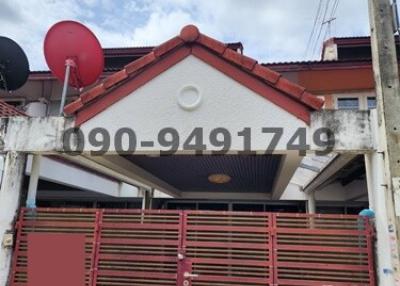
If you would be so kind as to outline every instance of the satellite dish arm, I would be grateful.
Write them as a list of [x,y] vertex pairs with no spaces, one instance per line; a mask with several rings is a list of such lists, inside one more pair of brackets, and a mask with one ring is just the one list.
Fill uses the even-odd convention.
[[63,86],[61,101],[59,113],[60,117],[61,115],[62,117],[65,104],[68,87],[69,78],[70,78],[71,67],[76,67],[76,64],[74,60],[72,59],[66,59],[65,64],[66,68],[65,72],[65,76]]

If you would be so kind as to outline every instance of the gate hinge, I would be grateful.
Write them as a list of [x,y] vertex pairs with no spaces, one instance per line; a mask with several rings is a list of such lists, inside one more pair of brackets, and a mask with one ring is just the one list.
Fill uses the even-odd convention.
[[6,231],[3,236],[1,245],[3,249],[4,248],[12,248],[14,244],[14,236],[13,232],[9,231]]

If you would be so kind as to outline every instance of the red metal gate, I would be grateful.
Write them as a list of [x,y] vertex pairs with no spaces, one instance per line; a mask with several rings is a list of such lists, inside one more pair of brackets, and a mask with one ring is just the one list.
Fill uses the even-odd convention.
[[274,280],[276,285],[330,285],[334,286],[347,285],[357,286],[362,285],[375,285],[375,277],[373,260],[372,229],[367,219],[359,216],[338,215],[274,214],[273,218],[274,232],[274,247]]
[[191,280],[193,286],[218,285],[218,286],[239,285],[257,286],[262,285],[271,285],[273,281],[272,260],[272,213],[240,213],[218,212],[190,212],[184,212],[183,239],[182,249],[191,268],[189,271]]
[[27,234],[33,232],[70,233],[84,233],[86,237],[86,285],[111,285],[126,286],[131,285],[170,286],[212,286],[322,285],[345,286],[375,285],[372,249],[372,229],[367,219],[356,216],[236,212],[198,211],[134,210],[65,209],[22,209],[17,225],[17,238],[11,277],[11,285],[18,286],[26,285],[27,250]]

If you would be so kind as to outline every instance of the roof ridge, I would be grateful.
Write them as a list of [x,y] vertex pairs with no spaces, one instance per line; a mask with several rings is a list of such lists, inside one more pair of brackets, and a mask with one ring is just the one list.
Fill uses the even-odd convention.
[[72,114],[78,111],[88,103],[93,101],[119,84],[129,77],[145,67],[155,64],[159,60],[168,53],[185,45],[189,45],[193,54],[192,45],[197,44],[206,48],[219,56],[229,63],[239,67],[249,74],[265,82],[272,87],[286,94],[295,100],[305,105],[312,110],[319,110],[322,106],[324,102],[323,100],[314,96],[305,90],[305,88],[284,78],[280,73],[276,72],[271,69],[260,64],[255,60],[242,54],[227,48],[227,45],[217,40],[200,33],[197,27],[193,25],[187,25],[181,30],[180,34],[154,48],[152,52],[128,64],[122,70],[111,75],[98,85],[81,94],[79,98],[65,107],[64,112],[67,114]]
[[[104,50],[110,50],[127,49],[153,49],[157,47],[156,45],[151,45],[145,46],[147,45],[142,46],[138,45],[140,46],[128,46],[110,47],[101,48]],[[239,41],[230,42],[232,41],[224,43],[228,46],[237,45],[241,45],[243,44]]]

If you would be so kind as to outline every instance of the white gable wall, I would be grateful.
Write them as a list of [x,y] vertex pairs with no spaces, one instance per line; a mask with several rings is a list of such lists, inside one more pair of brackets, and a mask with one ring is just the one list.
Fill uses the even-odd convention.
[[[298,127],[307,127],[304,122],[284,110],[195,57],[189,56],[132,93],[112,105],[82,125],[82,129],[86,135],[94,127],[105,127],[110,133],[112,139],[117,128],[128,127],[134,130],[139,141],[149,140],[157,141],[158,132],[165,127],[172,127],[178,130],[181,140],[181,145],[195,127],[204,127],[204,140],[207,145],[208,150],[220,150],[212,147],[208,142],[208,136],[211,130],[218,127],[228,128],[232,136],[232,150],[243,150],[243,137],[237,136],[237,132],[246,127],[252,127],[252,150],[264,151],[271,135],[261,134],[261,127],[284,127],[284,134],[277,149],[283,152],[286,148],[286,143]],[[201,102],[198,108],[190,111],[183,109],[178,105],[177,99],[178,93],[186,86],[195,86],[201,94]],[[156,141],[155,147],[151,148],[147,147],[143,148],[138,143],[138,150],[144,153],[161,150]],[[87,143],[86,151],[90,149]]]

